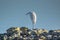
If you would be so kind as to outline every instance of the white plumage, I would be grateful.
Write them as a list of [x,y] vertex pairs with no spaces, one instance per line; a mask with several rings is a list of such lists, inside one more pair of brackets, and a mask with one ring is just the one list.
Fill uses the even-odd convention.
[[26,13],[29,14],[33,24],[34,26],[36,23],[37,18],[36,17],[36,13],[34,12],[30,12]]

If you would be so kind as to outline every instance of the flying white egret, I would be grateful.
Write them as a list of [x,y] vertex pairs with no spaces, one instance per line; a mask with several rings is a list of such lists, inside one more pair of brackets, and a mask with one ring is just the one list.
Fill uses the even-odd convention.
[[33,28],[35,28],[36,20],[37,20],[36,15],[36,13],[34,12],[29,12],[25,15],[28,15],[29,14],[33,24]]

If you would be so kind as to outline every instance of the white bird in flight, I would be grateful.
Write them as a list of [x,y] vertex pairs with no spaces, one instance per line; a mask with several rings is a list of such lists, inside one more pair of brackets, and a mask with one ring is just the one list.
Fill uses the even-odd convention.
[[34,12],[29,12],[25,15],[28,15],[29,14],[33,24],[33,28],[35,28],[36,20],[37,20],[36,15],[36,13]]

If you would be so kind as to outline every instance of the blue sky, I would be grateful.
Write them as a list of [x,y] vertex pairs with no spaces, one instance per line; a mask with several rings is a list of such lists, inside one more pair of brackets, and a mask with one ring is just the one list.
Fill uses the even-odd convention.
[[0,33],[2,33],[6,32],[7,29],[13,26],[16,27],[20,27],[25,26],[31,29],[32,27],[32,23],[28,15],[27,17],[25,14],[31,11],[32,11],[36,12],[37,16],[37,22],[35,26],[35,28],[40,28],[50,30],[54,29],[52,30],[60,29],[60,0],[0,0]]

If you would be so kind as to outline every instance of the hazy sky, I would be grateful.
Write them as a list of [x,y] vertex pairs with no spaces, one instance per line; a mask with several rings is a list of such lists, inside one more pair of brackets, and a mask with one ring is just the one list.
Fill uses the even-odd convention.
[[29,28],[32,28],[32,23],[28,15],[27,17],[25,14],[31,11],[35,11],[37,15],[37,22],[35,28],[40,28],[50,30],[54,29],[52,30],[56,29],[60,29],[60,0],[0,0],[0,33],[2,33],[6,32],[7,29],[13,26],[16,27],[20,27],[25,26]]

